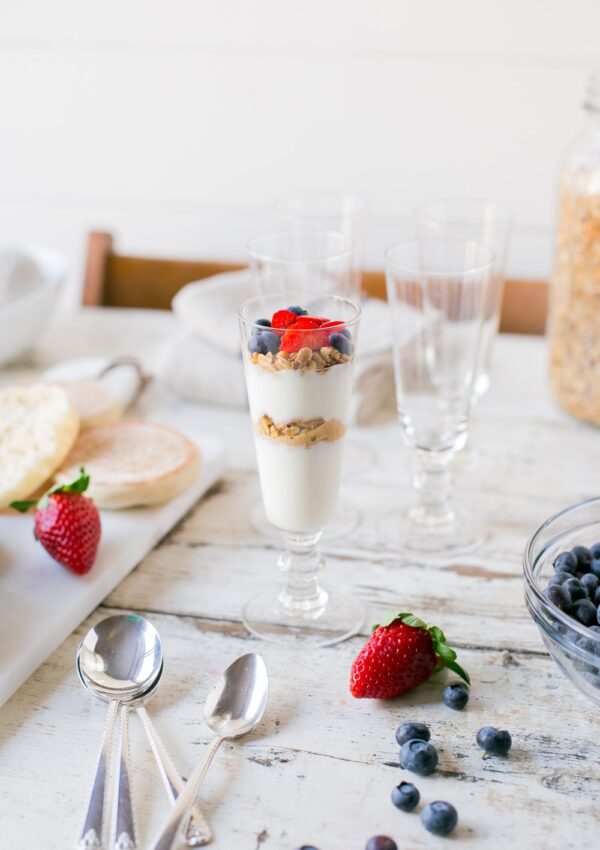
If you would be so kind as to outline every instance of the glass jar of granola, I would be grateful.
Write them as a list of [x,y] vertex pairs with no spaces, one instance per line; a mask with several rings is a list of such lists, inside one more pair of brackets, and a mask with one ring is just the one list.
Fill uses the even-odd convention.
[[560,202],[556,240],[556,248],[549,331],[551,357],[550,372],[552,390],[559,403],[575,416],[600,425],[600,71],[592,75],[584,104],[586,121],[569,148],[562,165],[560,180]]

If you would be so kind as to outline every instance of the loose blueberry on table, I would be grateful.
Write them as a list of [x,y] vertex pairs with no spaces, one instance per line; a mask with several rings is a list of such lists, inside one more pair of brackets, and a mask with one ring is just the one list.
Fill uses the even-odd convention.
[[477,745],[488,754],[493,755],[506,755],[512,747],[512,740],[509,732],[505,730],[499,730],[491,726],[485,726],[480,729],[476,736]]
[[384,836],[378,835],[370,838],[366,845],[365,850],[398,850],[396,842],[388,836]]
[[396,742],[401,746],[410,740],[419,739],[428,742],[431,736],[429,727],[425,723],[417,722],[406,722],[397,728],[396,733]]
[[455,710],[463,710],[469,699],[469,690],[461,683],[453,683],[446,686],[443,692],[443,700],[446,706]]
[[420,794],[417,788],[410,782],[403,781],[392,790],[391,799],[394,806],[404,812],[410,812],[414,810],[418,804],[420,799]]
[[431,743],[418,739],[405,742],[400,749],[399,760],[401,767],[422,776],[431,774],[437,766],[438,762],[438,756],[436,748]]
[[424,826],[429,832],[439,836],[444,836],[453,831],[457,824],[458,820],[458,815],[456,809],[449,803],[442,801],[437,801],[426,806],[421,815],[421,819]]

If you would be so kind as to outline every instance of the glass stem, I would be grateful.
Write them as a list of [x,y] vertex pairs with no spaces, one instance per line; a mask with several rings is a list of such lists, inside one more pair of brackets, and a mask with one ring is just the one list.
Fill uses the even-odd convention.
[[449,466],[453,456],[452,452],[434,453],[417,450],[417,462],[413,471],[413,484],[418,493],[418,505],[410,511],[410,518],[419,525],[428,527],[432,530],[452,525],[456,517],[451,506],[451,491],[452,479]]
[[321,532],[314,534],[284,534],[285,552],[279,557],[278,565],[284,576],[284,585],[279,595],[279,602],[290,615],[301,617],[305,614],[313,614],[322,610],[327,603],[327,593],[318,585],[318,575],[324,567],[324,560],[318,550],[317,545]]

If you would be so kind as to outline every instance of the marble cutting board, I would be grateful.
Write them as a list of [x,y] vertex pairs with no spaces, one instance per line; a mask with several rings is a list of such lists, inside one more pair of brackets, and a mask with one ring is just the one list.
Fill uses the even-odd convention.
[[102,512],[102,537],[97,560],[92,570],[85,576],[76,576],[54,562],[41,546],[33,538],[33,515],[0,515],[0,706],[4,703],[34,671],[141,560],[220,477],[224,461],[224,446],[220,438],[207,434],[188,434],[197,444],[203,457],[199,478],[185,493],[165,505],[156,507]]

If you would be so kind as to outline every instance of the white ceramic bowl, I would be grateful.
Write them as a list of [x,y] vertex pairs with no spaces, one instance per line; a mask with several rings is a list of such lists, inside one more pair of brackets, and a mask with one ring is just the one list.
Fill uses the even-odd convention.
[[66,264],[62,255],[48,248],[28,247],[21,250],[22,255],[34,261],[36,279],[34,285],[22,294],[0,305],[0,366],[10,363],[18,358],[34,345],[47,322],[57,301],[59,288],[66,275]]

